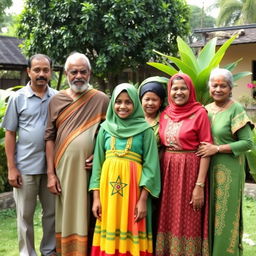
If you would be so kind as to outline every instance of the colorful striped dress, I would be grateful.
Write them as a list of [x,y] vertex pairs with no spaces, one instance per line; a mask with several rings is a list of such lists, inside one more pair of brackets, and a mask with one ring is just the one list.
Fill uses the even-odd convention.
[[[151,204],[150,202],[151,196],[157,197],[160,191],[160,179],[158,155],[154,135],[152,129],[148,129],[141,133],[127,139],[116,138],[112,136],[101,127],[98,135],[95,150],[92,176],[90,182],[90,190],[100,190],[101,212],[101,221],[97,219],[93,240],[91,255],[112,256],[110,255],[121,256],[126,255],[143,256],[152,255],[152,225]],[[147,217],[138,222],[134,222],[134,212],[140,193],[142,187],[149,191],[147,206]]]

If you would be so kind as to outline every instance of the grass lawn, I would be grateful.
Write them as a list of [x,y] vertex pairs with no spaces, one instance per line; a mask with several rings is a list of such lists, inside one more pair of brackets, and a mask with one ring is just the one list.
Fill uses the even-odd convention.
[[[0,256],[18,256],[17,234],[16,231],[16,213],[14,209],[8,209],[0,211]],[[244,236],[243,240],[244,252],[243,256],[256,256],[256,200],[251,198],[245,197],[244,202],[243,210],[244,216]],[[41,224],[40,215],[41,210],[38,204],[34,220],[35,232],[36,248],[38,252],[38,256],[40,254],[38,249],[40,240],[42,236]]]
[[[17,256],[19,255],[18,250],[18,245],[16,223],[16,213],[15,209],[7,209],[5,210],[1,210],[0,213],[0,256]],[[34,219],[35,241],[36,245],[36,249],[38,253],[38,255],[42,255],[39,252],[40,240],[42,236],[41,221],[41,208],[39,204],[38,203]]]

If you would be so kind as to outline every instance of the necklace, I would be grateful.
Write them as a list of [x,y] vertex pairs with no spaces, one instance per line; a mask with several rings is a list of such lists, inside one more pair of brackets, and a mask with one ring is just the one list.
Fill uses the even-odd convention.
[[214,101],[214,108],[213,109],[215,114],[219,113],[219,112],[224,110],[226,106],[227,107],[228,106],[231,101],[232,100],[229,100],[227,101],[223,104],[220,106],[218,106]]
[[[124,150],[119,150],[117,151],[115,148],[116,138],[112,136],[111,139],[111,150],[114,151],[115,155],[120,156],[118,157],[122,157],[126,155],[131,148],[132,142],[132,137],[129,137],[127,140],[126,145]],[[121,152],[117,152],[119,151],[121,151]]]
[[212,107],[212,111],[213,115],[212,118],[212,122],[215,122],[215,117],[216,119],[217,114],[224,110],[229,104],[229,103],[233,101],[229,100],[226,102],[221,106],[217,106],[215,102],[214,103],[215,106]]

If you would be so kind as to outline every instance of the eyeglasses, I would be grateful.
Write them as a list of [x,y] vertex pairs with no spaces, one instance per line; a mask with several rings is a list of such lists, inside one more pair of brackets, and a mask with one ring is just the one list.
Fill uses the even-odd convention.
[[75,76],[76,75],[79,73],[82,75],[87,75],[89,73],[88,70],[84,69],[85,70],[72,70],[68,71],[70,74]]

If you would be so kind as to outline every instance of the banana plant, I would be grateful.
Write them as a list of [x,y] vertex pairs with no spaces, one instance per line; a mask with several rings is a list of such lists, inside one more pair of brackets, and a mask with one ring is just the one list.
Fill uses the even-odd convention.
[[[149,62],[147,64],[171,76],[179,72],[185,73],[190,76],[195,86],[196,91],[197,99],[200,102],[204,105],[208,104],[211,100],[209,96],[207,84],[209,79],[210,73],[214,68],[218,67],[225,54],[226,51],[238,35],[234,35],[221,46],[216,53],[216,48],[217,38],[212,39],[202,48],[197,58],[192,49],[181,37],[177,37],[177,42],[179,58],[167,55],[155,50],[153,51],[163,57],[163,63]],[[251,72],[241,72],[234,75],[234,81],[251,74]],[[232,71],[242,59],[240,59],[224,67]]]

